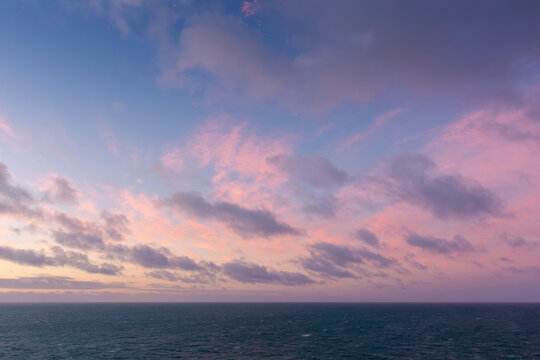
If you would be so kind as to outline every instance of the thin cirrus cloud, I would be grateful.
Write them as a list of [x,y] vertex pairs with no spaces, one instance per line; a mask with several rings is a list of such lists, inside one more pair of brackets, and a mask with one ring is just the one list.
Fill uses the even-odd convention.
[[177,192],[168,198],[160,200],[162,205],[181,211],[200,219],[214,219],[225,224],[230,229],[241,236],[249,238],[255,236],[268,237],[282,235],[300,235],[301,231],[284,222],[277,220],[274,214],[265,209],[248,209],[233,203],[222,201],[217,202],[213,204],[205,200],[201,195],[191,192]]
[[16,135],[14,131],[7,121],[6,122],[5,118],[0,115],[0,133],[4,133],[5,134],[11,138],[16,138]]
[[338,149],[340,150],[344,150],[359,142],[364,140],[372,136],[377,133],[389,119],[396,117],[406,110],[402,108],[398,108],[386,112],[376,117],[372,125],[371,125],[365,130],[361,132],[355,134],[346,139],[343,143]]

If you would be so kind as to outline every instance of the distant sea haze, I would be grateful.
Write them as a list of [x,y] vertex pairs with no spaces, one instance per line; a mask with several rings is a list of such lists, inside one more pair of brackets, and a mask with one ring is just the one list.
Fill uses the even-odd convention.
[[540,304],[319,304],[285,303],[153,304],[0,304],[0,359],[307,359],[540,359]]

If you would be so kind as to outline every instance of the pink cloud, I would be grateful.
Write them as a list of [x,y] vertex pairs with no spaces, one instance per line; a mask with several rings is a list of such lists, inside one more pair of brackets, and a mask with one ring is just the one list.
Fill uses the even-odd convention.
[[[467,179],[478,182],[502,199],[506,215],[485,218],[466,222],[456,219],[438,219],[426,209],[421,209],[406,203],[384,203],[385,194],[384,187],[371,186],[359,188],[354,183],[342,190],[342,196],[353,196],[371,199],[375,205],[373,213],[364,217],[360,222],[362,226],[369,226],[391,247],[394,254],[404,256],[409,252],[416,253],[417,262],[442,270],[451,277],[461,277],[466,276],[464,261],[483,265],[475,270],[479,278],[488,278],[492,272],[506,272],[501,264],[493,261],[498,258],[515,259],[523,269],[537,263],[538,251],[534,248],[518,245],[536,243],[540,230],[540,223],[537,216],[540,212],[540,194],[537,187],[540,182],[540,170],[536,154],[540,153],[540,140],[535,137],[540,131],[540,124],[531,117],[533,103],[529,103],[520,108],[490,107],[467,114],[442,128],[438,136],[422,150],[429,153],[442,174],[457,173]],[[410,247],[404,242],[404,234],[408,231],[450,240],[457,234],[466,238],[477,250],[460,259],[456,258],[442,259]],[[522,239],[517,246],[509,246],[508,238]]]
[[6,119],[0,115],[0,130],[11,138],[13,139],[16,138],[16,135],[14,131],[8,123]]
[[376,117],[373,123],[365,130],[361,132],[355,134],[345,139],[343,143],[338,150],[344,150],[350,147],[356,143],[369,137],[374,135],[388,120],[393,118],[399,115],[406,110],[402,108],[398,108],[386,112]]
[[249,1],[243,0],[242,3],[241,12],[244,17],[249,17],[253,16],[256,12],[260,10],[260,5],[258,1],[259,0],[252,0],[251,2]]
[[182,155],[181,149],[176,147],[172,147],[162,155],[161,160],[161,164],[166,168],[173,171],[177,172],[182,169],[184,163]]
[[292,151],[292,142],[289,136],[263,136],[258,134],[244,122],[239,122],[226,115],[221,115],[210,119],[190,136],[186,144],[181,147],[170,147],[161,158],[162,163],[170,167],[177,167],[180,163],[187,167],[212,169],[211,181],[214,186],[214,195],[223,200],[231,200],[235,202],[249,202],[253,201],[257,204],[267,203],[263,200],[269,197],[269,191],[275,189],[287,179],[283,176],[276,173],[272,165],[267,163],[266,158],[282,153],[288,153]]
[[103,140],[108,150],[111,154],[119,159],[126,161],[132,164],[137,164],[142,152],[140,148],[129,144],[128,145],[122,144],[119,139],[110,127],[108,123],[101,117],[98,120],[97,125],[100,138]]

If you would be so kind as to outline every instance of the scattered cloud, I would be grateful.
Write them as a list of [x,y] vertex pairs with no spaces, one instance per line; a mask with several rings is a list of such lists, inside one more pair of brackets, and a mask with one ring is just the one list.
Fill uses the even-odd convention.
[[536,242],[527,240],[524,238],[520,236],[513,236],[507,233],[504,233],[500,235],[500,239],[505,243],[512,248],[516,249],[519,248],[528,248],[530,249],[538,246],[539,244]]
[[298,286],[316,283],[314,281],[304,274],[296,272],[278,271],[270,270],[263,266],[252,263],[236,260],[238,261],[229,262],[222,265],[223,273],[232,279],[244,283],[252,283],[275,284],[290,286]]
[[349,179],[349,174],[343,170],[339,170],[331,161],[323,157],[316,155],[312,155],[308,157],[298,155],[280,154],[266,158],[267,162],[275,166],[292,178],[303,182],[317,188],[330,188],[344,185]]
[[78,197],[78,193],[77,189],[73,186],[72,181],[68,178],[64,176],[52,175],[47,178],[43,187],[44,191],[44,200],[49,201],[67,204],[76,204]]
[[335,218],[338,207],[338,201],[334,196],[328,195],[323,197],[307,202],[303,205],[303,209],[307,214],[316,216],[324,218]]
[[130,234],[129,225],[129,221],[125,215],[117,213],[113,213],[108,211],[103,211],[101,215],[101,219],[103,220],[104,224],[103,230],[111,240],[123,240],[125,235]]
[[106,239],[117,241],[124,240],[125,235],[130,234],[129,225],[129,221],[125,215],[107,211],[103,211],[100,217],[101,223],[85,220],[70,216],[64,213],[58,212],[54,215],[54,219],[60,226],[62,230],[57,229],[52,231],[53,237],[57,243],[72,248],[87,250],[104,250],[106,243]]
[[361,228],[356,231],[355,235],[357,239],[373,247],[379,247],[380,243],[378,237],[372,232],[367,229]]
[[13,184],[11,176],[5,164],[0,162],[0,214],[5,214],[18,215],[30,217],[38,217],[42,215],[41,209],[33,207],[35,200],[33,196],[28,191],[21,187]]
[[56,213],[55,219],[60,226],[63,227],[63,230],[52,230],[53,237],[58,244],[72,248],[84,250],[97,249],[102,249],[105,247],[105,243],[102,232],[99,226],[92,222],[81,220],[63,213]]
[[145,273],[147,277],[174,282],[180,282],[194,284],[206,284],[214,280],[214,277],[207,274],[192,274],[189,276],[185,276],[162,269],[158,269],[160,270],[156,270],[149,272]]
[[300,235],[300,231],[285,223],[277,220],[274,214],[265,209],[250,209],[244,208],[236,204],[227,202],[217,202],[213,204],[205,200],[201,195],[191,192],[178,192],[160,202],[164,205],[183,212],[200,219],[214,219],[223,223],[234,232],[244,237],[252,237],[256,236],[269,237],[279,235]]
[[0,278],[0,288],[7,289],[37,289],[60,290],[94,290],[114,288],[122,288],[127,287],[121,283],[105,283],[94,281],[85,281],[75,280],[71,277],[57,276],[36,276],[34,277],[21,277],[13,279],[5,278]]
[[308,251],[310,255],[307,257],[300,257],[299,262],[305,269],[319,274],[320,276],[328,278],[357,278],[361,277],[360,273],[364,275],[369,275],[369,272],[359,266],[359,265],[376,267],[377,269],[393,267],[399,265],[395,259],[389,258],[364,248],[351,248],[346,246],[338,245],[326,242],[319,242],[309,246]]
[[0,259],[1,259],[24,265],[39,267],[50,266],[70,266],[84,271],[90,273],[94,273],[108,275],[116,275],[120,273],[123,267],[108,263],[103,263],[99,265],[92,263],[89,259],[87,255],[81,253],[70,251],[66,251],[61,248],[56,246],[51,249],[52,254],[48,255],[41,251],[37,251],[29,249],[18,249],[7,246],[0,246]]
[[443,239],[430,236],[424,236],[413,233],[410,233],[405,236],[405,241],[412,246],[421,248],[421,249],[429,252],[447,255],[458,253],[467,253],[474,252],[475,249],[470,242],[460,235],[455,235],[452,240]]
[[386,160],[386,173],[391,182],[391,190],[395,196],[401,200],[427,209],[435,216],[442,219],[468,219],[486,216],[497,216],[502,214],[502,205],[500,199],[488,189],[473,181],[456,174],[450,175],[442,175],[434,173],[436,169],[436,165],[427,155],[403,153],[391,157]]

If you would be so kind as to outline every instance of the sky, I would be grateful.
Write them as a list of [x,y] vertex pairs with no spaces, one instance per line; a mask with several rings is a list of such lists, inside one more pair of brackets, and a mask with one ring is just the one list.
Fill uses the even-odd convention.
[[540,1],[459,1],[181,0],[9,0],[0,3],[0,301],[16,302],[61,301],[157,301],[538,302],[540,296]]

